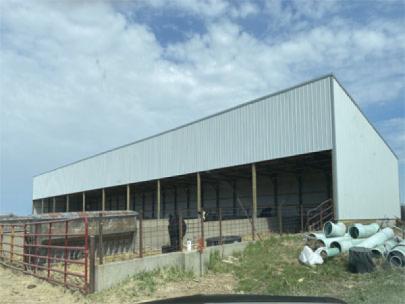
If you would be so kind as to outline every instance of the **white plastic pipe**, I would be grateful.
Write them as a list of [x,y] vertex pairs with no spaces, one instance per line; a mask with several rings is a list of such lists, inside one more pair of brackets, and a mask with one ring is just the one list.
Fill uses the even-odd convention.
[[365,240],[359,244],[358,245],[358,246],[368,248],[373,248],[377,246],[378,245],[384,244],[387,240],[392,239],[394,236],[394,232],[391,228],[387,227],[378,232]]
[[397,246],[392,249],[389,253],[387,257],[388,262],[393,266],[398,267],[405,267],[405,242],[401,242],[400,245]]
[[325,248],[321,250],[321,256],[324,258],[328,257],[332,257],[336,256],[340,254],[340,250],[337,248]]
[[349,227],[349,231],[348,231],[351,237],[355,239],[360,238],[367,238],[373,235],[378,232],[380,228],[379,224],[375,223],[367,225],[364,225],[360,223],[358,223]]
[[326,222],[323,229],[326,237],[328,238],[331,237],[340,237],[345,235],[346,233],[346,225],[343,223],[336,223],[336,224],[330,221]]
[[372,254],[376,257],[384,257],[388,255],[389,251],[393,248],[399,244],[393,239],[389,239],[391,240],[387,240],[384,244],[378,245],[372,249]]
[[347,252],[352,247],[357,246],[365,240],[363,239],[351,239],[350,237],[347,239],[343,239],[332,242],[330,245],[331,248],[336,248],[338,249],[340,253]]

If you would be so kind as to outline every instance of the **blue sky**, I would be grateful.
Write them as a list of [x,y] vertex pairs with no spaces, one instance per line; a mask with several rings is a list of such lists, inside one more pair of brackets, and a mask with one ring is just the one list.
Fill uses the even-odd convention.
[[335,74],[395,151],[400,160],[401,196],[404,202],[405,193],[405,1],[246,1],[147,0],[115,2],[49,1],[1,1],[0,112],[0,212],[31,213],[32,176],[76,160],[194,120],[246,101],[331,72]]

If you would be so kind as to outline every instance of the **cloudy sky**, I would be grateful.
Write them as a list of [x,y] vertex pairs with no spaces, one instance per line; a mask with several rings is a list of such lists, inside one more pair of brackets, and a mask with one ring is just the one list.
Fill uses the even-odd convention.
[[324,74],[333,72],[360,105],[366,114],[395,151],[400,159],[402,202],[405,195],[405,1],[231,1],[161,0],[108,2],[82,1],[5,1],[1,1],[0,112],[1,157],[0,177],[0,212],[31,213],[32,177],[42,172],[76,160],[191,121],[226,108]]

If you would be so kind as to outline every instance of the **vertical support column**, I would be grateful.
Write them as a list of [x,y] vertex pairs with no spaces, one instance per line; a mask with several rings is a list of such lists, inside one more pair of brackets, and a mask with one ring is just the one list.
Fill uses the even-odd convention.
[[104,253],[103,234],[103,214],[101,211],[99,214],[99,239],[98,248],[99,264],[103,264]]
[[157,219],[160,219],[160,215],[161,211],[160,213],[161,205],[161,187],[160,180],[157,180],[157,184],[156,187],[157,187],[156,191],[157,211]]
[[86,210],[86,193],[84,192],[82,192],[82,211],[85,212]]
[[106,197],[105,192],[105,188],[103,188],[102,191],[102,211],[105,211],[105,203]]
[[174,214],[178,214],[178,209],[177,194],[177,186],[174,186]]
[[216,193],[216,205],[217,211],[219,210],[220,206],[220,201],[219,194],[220,196],[219,191],[220,193],[219,181],[216,185],[215,191]]
[[255,229],[257,213],[257,179],[256,168],[255,164],[252,164],[251,168],[252,174],[252,235],[253,241],[255,238]]
[[142,211],[141,209],[142,216],[144,219],[145,211],[145,192],[143,192],[142,195]]
[[130,210],[130,186],[129,183],[126,187],[126,210]]
[[141,211],[139,217],[139,257],[142,258],[143,256],[143,211]]
[[237,198],[236,185],[237,183],[235,179],[232,183],[232,191],[233,199],[232,203],[234,204],[232,206],[233,210],[233,214],[235,218],[237,214]]
[[196,193],[197,197],[196,199],[197,203],[197,211],[200,215],[201,216],[201,183],[201,179],[199,171],[196,176],[196,180],[197,186],[196,184],[197,189]]
[[69,207],[70,203],[70,197],[68,193],[66,196],[66,212],[69,212],[70,208],[70,205]]
[[151,209],[151,218],[154,219],[155,217],[155,205],[156,195],[154,191],[152,191],[152,195],[150,196],[152,196]]
[[45,213],[44,212],[44,199],[41,199],[41,214]]
[[164,218],[166,215],[166,193],[165,189],[163,189],[162,194],[162,217]]
[[186,200],[187,212],[187,216],[191,215],[190,214],[190,186],[188,185],[186,189]]
[[298,180],[298,194],[299,208],[300,220],[301,234],[304,230],[304,223],[303,204],[303,199],[302,180],[302,174],[300,171],[299,174],[297,178]]
[[56,197],[53,197],[52,204],[52,212],[55,213],[56,209]]
[[277,211],[276,210],[277,214],[279,209],[278,202],[278,180],[277,175],[274,175],[272,179],[273,183],[274,202],[275,208]]

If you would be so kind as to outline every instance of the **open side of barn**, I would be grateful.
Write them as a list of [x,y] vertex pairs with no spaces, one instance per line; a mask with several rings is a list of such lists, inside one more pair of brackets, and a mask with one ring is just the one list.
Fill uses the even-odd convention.
[[280,228],[280,212],[285,228],[293,233],[307,228],[311,210],[317,210],[317,221],[322,220],[322,208],[315,208],[329,199],[334,205],[328,209],[333,218],[342,220],[393,219],[400,216],[398,169],[398,161],[394,153],[368,121],[351,98],[332,75],[328,75],[264,97],[163,133],[81,160],[34,177],[33,198],[33,213],[106,210],[136,210],[142,215],[145,221],[162,220],[178,214],[187,219],[198,219],[203,209],[207,214],[207,220],[217,220],[219,208],[224,219],[257,218],[268,218],[268,227],[272,232]]

